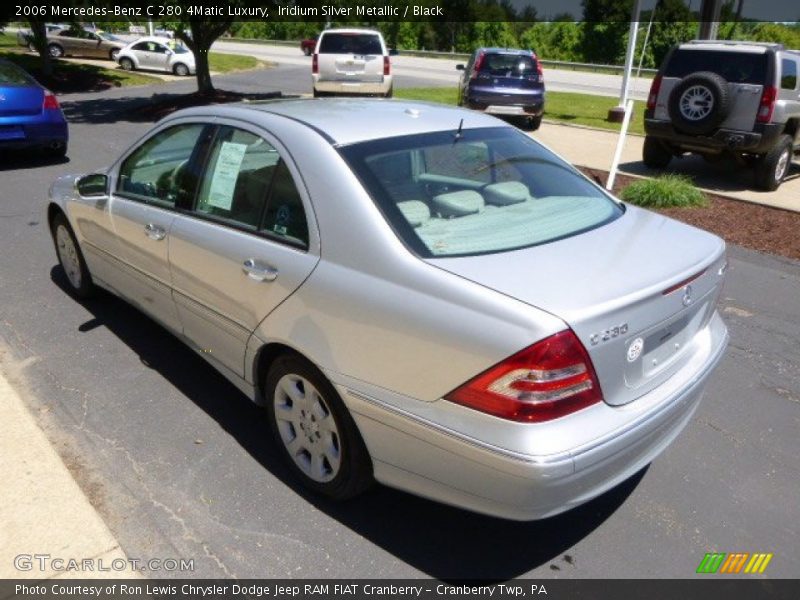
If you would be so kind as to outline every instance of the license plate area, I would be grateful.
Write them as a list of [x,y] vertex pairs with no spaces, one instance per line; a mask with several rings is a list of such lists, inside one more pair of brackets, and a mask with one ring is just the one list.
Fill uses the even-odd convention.
[[25,139],[26,135],[24,129],[20,126],[0,126],[0,140],[4,140]]

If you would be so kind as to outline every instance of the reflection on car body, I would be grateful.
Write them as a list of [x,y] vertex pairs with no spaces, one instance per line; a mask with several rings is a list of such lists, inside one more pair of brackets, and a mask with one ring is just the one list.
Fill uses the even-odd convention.
[[[104,173],[63,177],[53,185],[48,217],[60,261],[73,294],[83,298],[100,285],[139,307],[186,342],[258,404],[263,404],[277,448],[305,486],[334,498],[349,498],[376,481],[450,504],[511,519],[541,519],[581,504],[628,478],[658,456],[689,422],[728,340],[727,331],[716,310],[726,264],[724,243],[717,237],[653,213],[622,204],[529,136],[495,118],[475,112],[430,104],[358,99],[305,100],[185,109],[160,122]],[[681,247],[681,253],[664,253],[663,247]],[[693,302],[681,301],[690,285]]]

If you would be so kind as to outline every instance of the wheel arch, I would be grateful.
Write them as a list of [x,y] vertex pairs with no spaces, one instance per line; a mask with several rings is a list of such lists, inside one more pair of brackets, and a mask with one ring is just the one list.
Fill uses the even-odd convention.
[[252,372],[255,391],[255,400],[257,404],[263,405],[267,402],[264,393],[264,383],[270,367],[274,362],[278,358],[285,355],[293,355],[298,356],[309,362],[321,371],[315,363],[296,349],[286,344],[278,342],[272,342],[262,345],[257,352],[252,367]]
[[786,123],[784,129],[784,133],[790,135],[793,139],[795,144],[800,143],[800,118],[790,118]]

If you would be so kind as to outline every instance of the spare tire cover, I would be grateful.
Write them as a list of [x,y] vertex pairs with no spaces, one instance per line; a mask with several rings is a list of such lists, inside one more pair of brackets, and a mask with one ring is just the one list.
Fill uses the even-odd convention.
[[696,135],[708,134],[716,129],[728,115],[730,108],[730,97],[727,81],[718,74],[711,72],[697,72],[687,76],[673,88],[668,101],[668,106],[670,118],[675,129],[684,133]]

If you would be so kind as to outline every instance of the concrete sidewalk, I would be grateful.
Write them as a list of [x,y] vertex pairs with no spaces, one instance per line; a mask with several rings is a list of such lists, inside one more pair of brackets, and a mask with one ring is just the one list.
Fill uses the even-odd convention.
[[[2,476],[0,487],[0,579],[93,578],[134,578],[140,575],[131,569],[128,560],[115,538],[90,503],[28,409],[17,391],[2,372],[11,372],[9,354],[0,347],[0,421],[4,424],[0,442],[0,472]],[[71,568],[73,559],[81,567]]]
[[[709,192],[749,202],[800,212],[800,163],[795,160],[784,183],[774,192],[759,191],[755,188],[753,171],[739,166],[732,161],[723,160],[717,163],[709,163],[698,156],[687,156],[673,159],[665,171],[690,176],[697,186]],[[533,136],[572,163],[577,165],[610,171],[619,135],[615,132],[545,121]],[[631,175],[653,177],[661,172],[646,167],[641,161],[644,136],[628,134],[620,163],[620,172]]]

